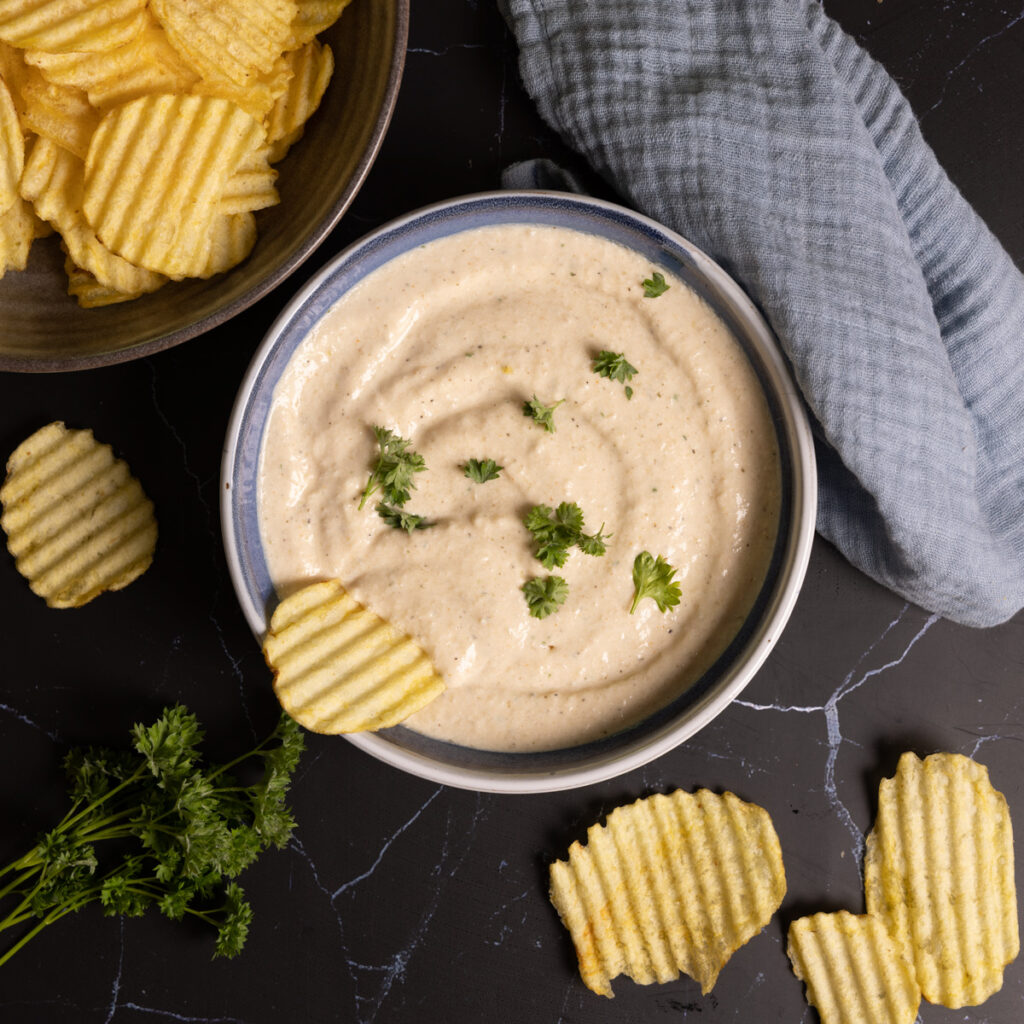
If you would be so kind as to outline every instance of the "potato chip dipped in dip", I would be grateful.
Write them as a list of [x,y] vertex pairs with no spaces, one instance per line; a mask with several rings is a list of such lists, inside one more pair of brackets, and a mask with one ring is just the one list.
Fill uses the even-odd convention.
[[308,333],[277,385],[261,451],[259,507],[261,537],[275,588],[282,597],[317,579],[339,579],[354,598],[420,643],[446,682],[444,693],[404,723],[429,736],[491,751],[540,751],[577,745],[618,732],[666,705],[702,676],[741,628],[765,579],[779,524],[781,477],[775,431],[760,384],[741,347],[707,304],[680,279],[612,241],[566,228],[509,224],[468,230],[428,243],[386,263],[349,290]]

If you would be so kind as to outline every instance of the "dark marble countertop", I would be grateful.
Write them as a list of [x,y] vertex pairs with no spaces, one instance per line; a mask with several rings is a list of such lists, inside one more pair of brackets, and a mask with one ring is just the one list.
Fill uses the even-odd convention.
[[[109,919],[92,907],[46,930],[0,971],[0,1018],[5,1024],[191,1022],[235,1024],[457,1022],[815,1021],[785,956],[785,928],[794,917],[821,909],[863,910],[862,856],[880,778],[892,774],[900,751],[957,750],[986,763],[1021,832],[1024,823],[1024,615],[984,632],[956,626],[904,601],[864,577],[818,538],[796,612],[766,664],[737,701],[691,741],[641,770],[582,790],[527,797],[480,795],[408,777],[340,741],[312,736],[292,793],[298,828],[286,850],[268,852],[242,878],[256,915],[247,947],[238,960],[214,960],[210,933],[158,917]],[[151,359],[74,375],[0,375],[0,453],[52,418],[89,426],[130,461],[159,509],[162,547],[153,568],[131,587],[73,612],[52,612],[30,593],[5,553],[0,560],[0,864],[21,852],[64,811],[60,757],[76,743],[124,743],[129,725],[180,699],[207,725],[212,753],[230,757],[271,727],[277,712],[262,656],[234,600],[220,541],[218,506],[221,445],[236,388],[255,346],[282,305],[335,251],[384,221],[430,201],[497,186],[504,165],[540,154],[574,162],[539,119],[519,85],[513,44],[490,0],[422,0],[413,11],[405,78],[391,132],[353,208],[322,248],[279,289],[227,326]],[[620,978],[613,1001],[593,995],[580,983],[569,939],[546,897],[546,865],[608,810],[652,791],[703,787],[734,792],[769,809],[782,841],[789,893],[770,925],[736,954],[706,998],[691,979],[645,988]],[[943,164],[1020,265],[1024,259],[1024,10],[1020,1],[829,0],[826,7],[898,78]],[[922,1024],[964,1021],[1010,1024],[1024,1019],[1024,960],[1007,969],[1003,990],[980,1007],[956,1011],[923,1004]]]

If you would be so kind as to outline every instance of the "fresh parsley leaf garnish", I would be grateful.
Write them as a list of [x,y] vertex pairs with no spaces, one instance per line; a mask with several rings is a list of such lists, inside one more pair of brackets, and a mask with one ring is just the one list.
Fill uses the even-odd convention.
[[470,459],[463,465],[464,475],[477,483],[482,484],[497,478],[504,467],[500,466],[492,459],[487,458],[482,460],[476,459]]
[[651,298],[655,298],[660,296],[670,288],[661,272],[654,271],[651,278],[643,280],[642,283],[644,290],[644,297]]
[[604,523],[596,535],[584,534],[584,514],[577,503],[562,502],[554,509],[544,505],[534,506],[523,520],[535,543],[535,555],[547,569],[565,565],[571,547],[575,545],[587,554],[597,556],[603,555],[606,551],[605,538],[603,534]]
[[624,390],[627,400],[629,400],[633,397],[634,391],[631,387],[627,385]]
[[597,534],[591,535],[581,534],[576,542],[581,551],[588,555],[595,556],[603,556],[606,552],[606,538],[603,533],[604,525],[603,523]]
[[550,433],[556,432],[553,417],[554,410],[566,400],[560,400],[549,406],[543,404],[534,393],[530,400],[524,402],[523,409],[524,415],[534,420],[537,424]]
[[[64,818],[21,857],[0,870],[0,899],[11,902],[7,915],[0,920],[0,932],[25,925],[22,936],[0,956],[1,966],[46,926],[92,902],[99,903],[105,914],[138,916],[153,908],[175,921],[190,916],[213,925],[218,932],[214,956],[232,957],[244,946],[253,912],[234,878],[270,846],[284,847],[295,825],[284,799],[304,748],[303,732],[293,719],[283,714],[274,731],[251,751],[223,765],[205,767],[198,750],[203,734],[194,715],[180,705],[166,708],[152,726],[135,725],[132,752],[92,748],[71,750],[65,760],[71,806]],[[255,780],[246,785],[232,773],[240,766],[259,768]]]
[[[599,376],[626,384],[638,373],[637,369],[628,362],[624,353],[617,353],[607,350],[603,350],[592,360],[592,368]],[[627,393],[631,395],[631,389],[627,388]]]
[[436,525],[434,521],[429,521],[425,517],[404,511],[399,508],[382,503],[377,503],[376,510],[379,516],[390,526],[394,528],[406,530],[410,536],[417,530],[423,530]]
[[526,600],[531,616],[540,619],[544,618],[556,611],[566,600],[568,593],[568,585],[562,577],[550,575],[546,577],[535,577],[526,582],[521,588]]
[[408,501],[411,489],[415,487],[413,475],[426,469],[423,457],[410,449],[411,442],[401,437],[387,428],[372,426],[379,448],[378,458],[371,472],[359,504],[361,510],[370,496],[380,490],[386,503],[396,506],[402,506]]
[[645,550],[635,557],[632,574],[635,591],[630,613],[634,613],[640,601],[644,598],[650,598],[654,600],[659,610],[664,613],[668,608],[679,604],[681,595],[679,583],[673,581],[676,571],[661,555],[655,557]]

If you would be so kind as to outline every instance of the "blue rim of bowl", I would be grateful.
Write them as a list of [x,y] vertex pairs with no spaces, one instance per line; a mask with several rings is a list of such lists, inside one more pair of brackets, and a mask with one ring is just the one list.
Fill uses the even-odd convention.
[[674,701],[636,726],[587,744],[551,752],[515,753],[481,751],[431,739],[404,727],[346,736],[352,743],[386,763],[424,778],[467,790],[513,793],[551,792],[601,782],[647,763],[682,743],[717,716],[748,684],[771,651],[792,611],[807,569],[814,533],[817,487],[812,438],[801,398],[769,327],[741,288],[712,259],[670,229],[617,204],[567,193],[512,190],[474,194],[434,204],[392,221],[354,243],[325,266],[293,299],[269,329],[241,384],[227,431],[222,468],[221,519],[225,550],[236,595],[251,629],[260,641],[276,599],[260,543],[256,490],[263,431],[274,388],[296,348],[339,297],[380,266],[415,246],[478,227],[502,224],[554,225],[606,237],[646,256],[654,266],[675,274],[702,295],[725,322],[744,349],[764,389],[776,427],[783,479],[783,505],[778,536],[766,580],[741,630],[707,672]]

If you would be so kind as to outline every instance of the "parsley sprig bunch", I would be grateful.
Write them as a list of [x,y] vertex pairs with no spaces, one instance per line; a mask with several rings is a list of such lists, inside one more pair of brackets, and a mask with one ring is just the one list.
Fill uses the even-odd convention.
[[[0,869],[0,901],[14,902],[0,922],[0,933],[21,926],[24,932],[0,957],[1,966],[47,926],[93,902],[99,902],[105,914],[140,916],[153,907],[174,921],[189,916],[207,922],[218,930],[214,956],[234,957],[243,949],[253,912],[235,878],[270,846],[281,848],[288,842],[295,824],[284,799],[305,744],[301,729],[285,714],[271,734],[251,751],[221,766],[202,767],[199,750],[203,734],[194,715],[181,705],[165,708],[154,724],[133,726],[133,751],[92,748],[71,750],[65,761],[72,806],[59,824],[43,835],[26,854]],[[260,768],[258,780],[244,785],[235,772]]]

